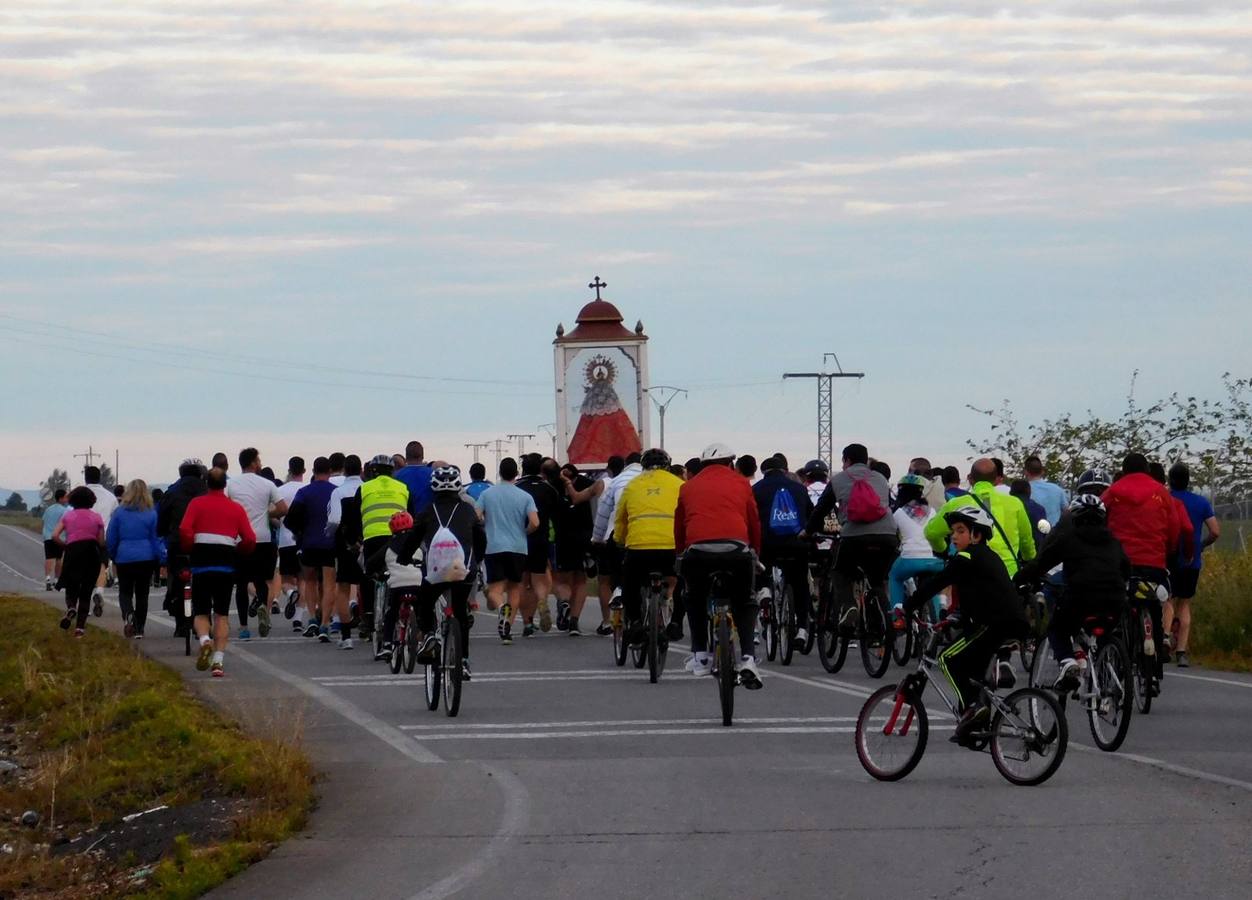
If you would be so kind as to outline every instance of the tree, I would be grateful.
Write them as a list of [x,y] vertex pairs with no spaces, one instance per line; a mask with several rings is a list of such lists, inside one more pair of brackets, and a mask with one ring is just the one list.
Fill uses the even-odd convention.
[[101,475],[101,485],[105,488],[111,490],[116,486],[116,477],[111,468],[106,463],[102,463],[100,467]]
[[5,503],[3,507],[5,511],[24,512],[28,510],[25,502],[21,495],[16,492],[12,492]]
[[56,490],[69,490],[71,485],[70,477],[67,471],[55,467],[51,474],[39,486],[42,505],[46,507],[53,504]]

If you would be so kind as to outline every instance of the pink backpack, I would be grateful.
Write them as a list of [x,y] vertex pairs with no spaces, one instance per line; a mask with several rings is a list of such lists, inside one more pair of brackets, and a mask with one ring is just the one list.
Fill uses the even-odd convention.
[[847,517],[850,522],[864,524],[876,522],[887,516],[888,512],[882,503],[878,493],[868,478],[861,478],[855,480],[850,493],[847,508]]

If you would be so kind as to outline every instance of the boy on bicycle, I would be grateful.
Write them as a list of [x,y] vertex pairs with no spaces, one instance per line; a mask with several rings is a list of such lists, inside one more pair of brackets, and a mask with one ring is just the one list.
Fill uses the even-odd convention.
[[[416,607],[423,582],[420,552],[415,559],[411,553],[406,556],[405,549],[414,526],[414,519],[408,511],[394,513],[389,522],[391,536],[386,543],[376,548],[374,552],[365,562],[365,573],[376,580],[387,579],[387,601],[383,624],[383,652],[389,656],[391,652],[399,652],[392,641],[398,618],[401,594],[407,594],[412,605]],[[351,649],[351,643],[344,649]]]
[[[962,714],[952,740],[958,743],[988,719],[989,707],[978,702],[981,682],[990,662],[1005,641],[1024,636],[1029,628],[1019,596],[999,555],[989,546],[994,526],[990,515],[980,506],[971,503],[948,511],[943,515],[951,531],[951,541],[956,551],[943,570],[922,580],[904,605],[908,615],[945,588],[952,587],[953,610],[958,610],[963,634],[940,653],[938,665],[956,691]],[[898,611],[893,621],[895,629],[901,632],[906,626],[906,616]]]

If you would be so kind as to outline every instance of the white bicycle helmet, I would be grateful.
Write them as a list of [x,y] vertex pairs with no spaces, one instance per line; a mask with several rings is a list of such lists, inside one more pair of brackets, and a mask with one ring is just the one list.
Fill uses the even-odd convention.
[[370,461],[370,465],[376,469],[383,468],[394,469],[394,463],[392,457],[388,454],[383,453],[377,455]]
[[979,506],[971,504],[961,506],[945,514],[944,519],[950,526],[960,521],[971,529],[979,529],[990,536],[994,528],[993,520],[987,511]]
[[720,442],[716,442],[709,445],[701,452],[700,459],[701,462],[708,462],[734,459],[736,455],[726,444]]
[[1099,496],[1094,494],[1077,494],[1072,499],[1069,505],[1070,513],[1076,517],[1094,515],[1102,518],[1106,516],[1107,510]]
[[459,493],[463,488],[460,469],[454,465],[437,467],[432,472],[430,485],[432,492],[450,492]]

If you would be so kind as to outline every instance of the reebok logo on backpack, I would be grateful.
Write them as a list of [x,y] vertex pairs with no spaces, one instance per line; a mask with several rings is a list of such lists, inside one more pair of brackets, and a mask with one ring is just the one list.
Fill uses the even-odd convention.
[[888,513],[874,487],[866,477],[854,481],[849,497],[848,504],[847,517],[850,522],[861,524],[868,524],[876,522],[885,517]]
[[771,505],[769,520],[769,529],[772,534],[778,537],[792,537],[799,534],[803,529],[803,524],[800,520],[800,514],[790,493],[785,489],[778,489],[774,495]]

